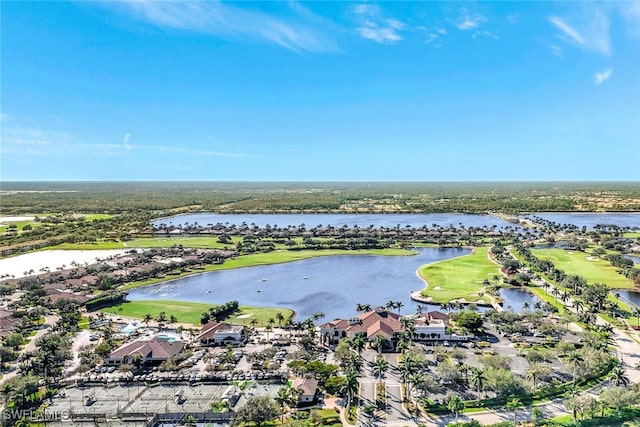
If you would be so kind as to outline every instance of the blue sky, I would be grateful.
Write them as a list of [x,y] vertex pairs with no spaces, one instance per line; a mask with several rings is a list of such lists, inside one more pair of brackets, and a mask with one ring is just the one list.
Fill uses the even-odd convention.
[[111,2],[1,2],[1,18],[1,180],[113,180],[348,181],[640,180],[640,2],[581,3],[577,2],[180,2],[139,0]]

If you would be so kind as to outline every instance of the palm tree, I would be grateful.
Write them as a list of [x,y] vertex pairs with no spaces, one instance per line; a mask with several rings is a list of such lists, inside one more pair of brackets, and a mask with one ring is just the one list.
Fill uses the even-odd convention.
[[366,338],[364,333],[357,333],[351,341],[350,343],[352,348],[357,352],[360,357],[361,353],[364,348],[366,344]]
[[372,369],[374,374],[379,377],[380,383],[382,383],[382,378],[389,368],[389,364],[385,359],[381,357],[377,357],[374,362]]
[[386,339],[383,335],[376,335],[374,339],[372,344],[376,347],[379,355],[383,352],[382,351],[383,347],[387,340]]
[[400,310],[404,305],[402,301],[396,301],[395,303],[395,307],[398,311],[398,315],[400,312]]
[[145,326],[149,327],[148,326],[148,325],[153,318],[153,316],[151,314],[147,313],[143,316],[143,323],[145,323]]
[[575,390],[576,371],[578,367],[582,365],[583,360],[584,360],[580,353],[576,351],[572,351],[572,352],[568,354],[566,359],[568,364],[573,367],[572,374],[572,380],[573,384],[572,388],[574,388]]
[[414,390],[420,388],[425,382],[424,376],[420,373],[416,372],[410,376],[408,380],[409,384],[410,385],[406,388],[408,396],[407,395],[408,400],[411,400],[411,396],[412,390]]
[[396,307],[396,302],[392,300],[389,300],[386,304],[385,306],[387,310],[391,310]]
[[627,386],[630,382],[624,370],[621,366],[617,366],[612,369],[611,373],[611,377],[614,382],[616,386],[620,386],[622,384],[623,386]]
[[537,389],[537,382],[540,378],[541,374],[541,372],[538,366],[539,365],[532,365],[529,369],[526,374],[526,379],[532,381],[533,385],[533,392],[535,393]]
[[169,325],[172,325],[178,322],[178,320],[176,316],[174,315],[170,315],[169,321]]
[[281,387],[278,391],[277,395],[273,397],[276,402],[277,402],[280,407],[281,411],[281,422],[284,423],[284,418],[286,405],[288,404],[290,398],[290,394],[288,388],[286,387]]
[[249,324],[250,322],[251,327],[255,329],[256,325],[257,325],[258,321],[254,316],[250,321]]
[[484,384],[486,383],[486,377],[483,370],[477,367],[472,367],[472,374],[470,380],[471,384],[475,387],[480,397],[484,388]]
[[312,317],[314,322],[319,320],[325,317],[325,313],[323,312],[314,312],[316,313],[312,313],[311,317]]
[[360,373],[363,363],[362,359],[358,356],[356,354],[350,353],[349,356],[346,361],[347,369],[348,372],[351,372]]
[[639,330],[640,328],[640,307],[635,307],[633,311],[634,315],[637,319],[637,326]]
[[417,315],[421,315],[423,311],[424,308],[423,307],[421,304],[417,304],[416,307],[416,313]]
[[277,312],[275,316],[276,319],[278,323],[279,327],[282,327],[282,323],[284,319],[284,317],[282,313],[281,312]]
[[513,397],[507,404],[507,408],[512,409],[514,412],[514,425],[517,425],[517,421],[516,423],[517,417],[518,409],[522,407],[523,405],[521,401],[516,397]]
[[455,418],[457,422],[459,414],[464,408],[464,403],[462,399],[458,394],[453,394],[455,395],[452,395],[447,403],[447,407],[451,412],[455,414]]
[[354,397],[358,390],[359,386],[357,374],[354,372],[347,372],[345,377],[345,381],[340,390],[342,394],[346,395],[347,399],[347,403],[346,408],[348,414],[348,412]]
[[407,333],[403,333],[399,335],[399,337],[398,341],[396,345],[396,351],[401,352],[404,356],[405,350],[407,350],[410,346],[410,342]]

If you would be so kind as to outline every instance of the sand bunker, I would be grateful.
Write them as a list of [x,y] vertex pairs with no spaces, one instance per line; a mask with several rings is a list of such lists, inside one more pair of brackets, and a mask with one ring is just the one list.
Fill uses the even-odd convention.
[[251,317],[252,316],[254,315],[251,313],[247,314],[244,314],[237,316],[238,319],[242,319]]

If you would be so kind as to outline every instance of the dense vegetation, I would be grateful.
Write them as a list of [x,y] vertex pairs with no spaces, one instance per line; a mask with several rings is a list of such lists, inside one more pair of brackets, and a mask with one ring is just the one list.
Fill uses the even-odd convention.
[[0,190],[3,200],[0,214],[65,212],[88,213],[98,212],[118,214],[143,210],[164,214],[185,211],[250,212],[278,211],[289,212],[297,210],[351,212],[474,212],[497,211],[514,213],[528,211],[593,211],[597,210],[626,211],[640,210],[640,189],[636,183],[550,183],[531,182],[503,183],[490,182],[482,183],[450,182],[420,183],[369,183],[359,182],[337,183],[245,183],[223,182],[120,182],[116,183],[54,182],[4,182]]

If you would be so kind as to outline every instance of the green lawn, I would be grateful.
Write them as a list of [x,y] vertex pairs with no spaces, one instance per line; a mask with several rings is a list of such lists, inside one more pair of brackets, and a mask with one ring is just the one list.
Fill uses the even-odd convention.
[[[200,317],[203,312],[208,311],[209,307],[214,306],[216,304],[197,303],[167,300],[156,300],[152,301],[127,301],[120,305],[107,308],[102,310],[103,311],[125,317],[140,319],[144,318],[145,314],[150,314],[155,318],[163,310],[167,316],[174,315],[180,323],[190,323],[196,325],[200,325]],[[225,321],[227,322],[246,325],[250,324],[252,318],[256,318],[258,322],[257,326],[266,326],[269,318],[276,319],[276,313],[281,312],[285,319],[290,318],[294,314],[293,310],[282,308],[259,307],[247,306],[239,306],[240,311],[236,313]]]
[[623,233],[623,237],[626,238],[633,239],[633,238],[637,239],[640,238],[640,232],[625,232],[627,233]]
[[490,300],[487,295],[479,295],[484,288],[483,279],[490,279],[495,275],[500,275],[499,266],[490,260],[487,255],[489,249],[484,247],[475,249],[474,253],[451,259],[423,266],[418,271],[419,276],[428,282],[428,287],[422,292],[424,296],[431,297],[434,303],[448,302],[453,299],[464,298],[468,301],[476,301],[481,299],[487,304]]
[[616,268],[610,265],[608,261],[600,259],[586,259],[592,255],[583,252],[575,251],[566,251],[562,249],[533,249],[532,252],[537,257],[551,261],[558,268],[564,271],[568,274],[576,274],[582,276],[590,283],[603,283],[612,288],[633,288],[633,282],[629,279],[618,273]]

